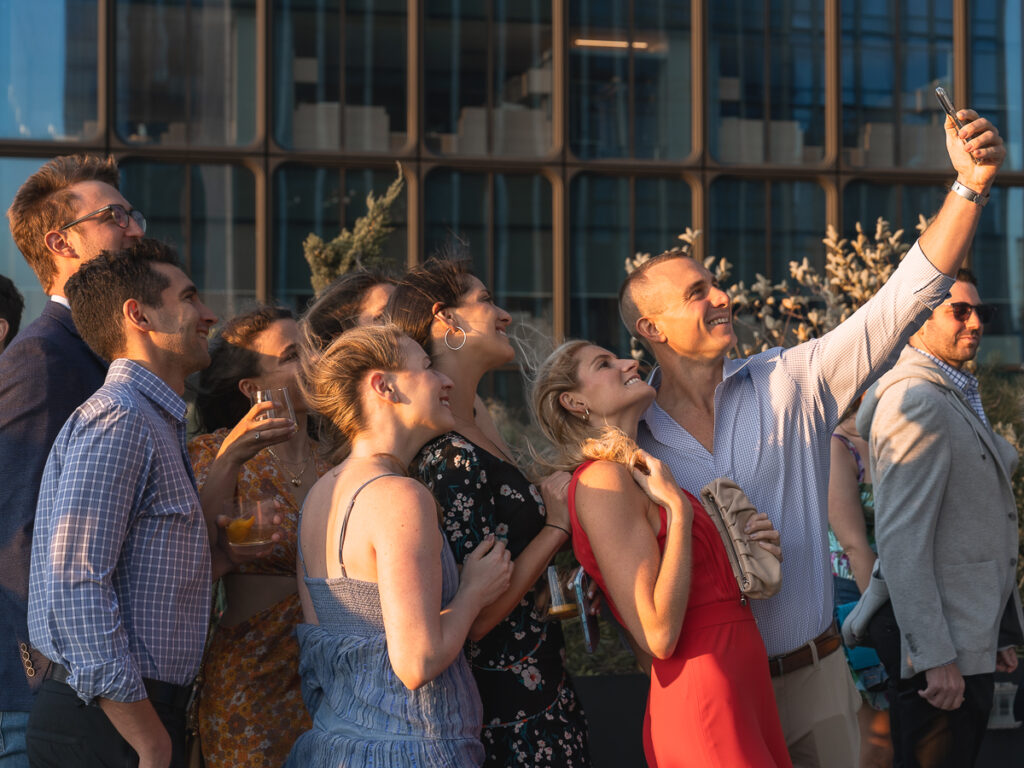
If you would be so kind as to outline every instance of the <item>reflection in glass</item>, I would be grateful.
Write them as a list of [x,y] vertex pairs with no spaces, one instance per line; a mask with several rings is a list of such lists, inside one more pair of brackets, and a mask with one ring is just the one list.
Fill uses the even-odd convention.
[[[295,164],[278,167],[274,174],[272,184],[274,242],[272,247],[274,270],[273,285],[275,300],[301,312],[313,296],[310,268],[304,256],[303,242],[310,233],[315,233],[326,241],[333,239],[344,228],[352,230],[358,217],[366,213],[366,194],[372,191],[375,196],[383,194],[396,176],[390,170],[322,168]],[[396,273],[404,267],[406,260],[406,196],[402,193],[390,210],[392,231],[385,242],[382,255]]]
[[[639,178],[632,181],[628,178],[585,173],[574,176],[570,188],[570,260],[569,269],[570,303],[569,336],[591,340],[622,355],[629,354],[629,335],[619,319],[617,294],[625,275],[624,260],[639,251],[656,255],[679,244],[678,235],[692,224],[691,189],[683,179]],[[636,201],[631,206],[631,193]]]
[[867,237],[873,237],[879,217],[886,218],[893,232],[903,229],[903,242],[910,244],[918,238],[919,216],[932,217],[941,206],[946,194],[940,186],[934,184],[920,185],[895,185],[856,181],[848,184],[843,191],[843,237],[852,238],[856,237],[855,223],[860,222]]
[[897,0],[849,0],[841,3],[842,33],[841,49],[843,158],[849,165],[867,167],[947,167],[948,163],[942,127],[944,116],[934,95],[934,87],[943,85],[959,107],[963,97],[952,88],[953,45],[952,0],[921,0],[917,2],[901,2]]
[[992,323],[986,326],[978,358],[986,363],[1019,365],[1022,361],[1022,322],[1024,318],[1024,218],[1021,214],[1024,209],[1024,188],[995,186],[991,192],[991,198],[981,219],[972,249],[971,267],[978,277],[978,289],[983,301],[998,305],[998,312]]
[[[426,146],[441,154],[538,156],[546,154],[552,146],[551,110],[552,92],[551,7],[549,3],[472,0],[428,0],[424,5],[425,120]],[[493,72],[493,82],[488,81],[488,74]]]
[[255,141],[256,93],[256,0],[204,0],[195,3],[176,0],[147,0],[143,2],[120,2],[116,4],[116,128],[123,140],[139,144],[223,146],[245,146]]
[[691,137],[690,70],[690,0],[611,0],[601,3],[570,1],[569,60],[569,125],[571,150],[580,158],[627,157],[674,159],[686,157],[690,152]]
[[147,235],[174,245],[185,269],[199,288],[203,301],[222,318],[230,317],[255,299],[255,180],[251,171],[241,166],[168,164],[127,159],[121,163],[122,192],[133,206],[145,212],[148,222]]
[[1007,146],[1007,157],[1002,168],[1017,169],[1024,168],[1024,90],[1021,86],[1021,74],[1024,70],[1024,13],[1021,3],[992,0],[973,0],[969,5],[971,16],[970,26],[971,32],[971,107],[992,121],[999,129]]
[[709,3],[709,147],[714,158],[726,163],[814,163],[824,158],[824,48],[824,0],[771,1],[757,4],[733,0]]
[[407,24],[406,3],[400,0],[305,0],[274,3],[273,46],[273,80],[274,84],[273,135],[282,147],[304,150],[343,149],[349,151],[385,152],[400,150],[407,142],[406,79]]
[[552,257],[551,184],[543,176],[522,174],[483,174],[436,169],[427,176],[425,186],[425,253],[429,255],[453,241],[459,241],[468,248],[476,273],[494,293],[496,301],[513,316],[512,333],[530,346],[538,340],[550,342],[552,330]]
[[821,270],[824,263],[824,247],[821,242],[826,228],[825,199],[822,188],[817,183],[798,181],[791,182],[751,180],[722,177],[713,181],[710,188],[709,203],[710,228],[707,253],[718,258],[725,258],[734,265],[731,278],[733,282],[743,281],[750,285],[760,273],[775,282],[789,278],[789,262],[807,260]]
[[[0,273],[12,280],[25,299],[25,305],[21,326],[22,330],[39,315],[48,299],[33,271],[15,245],[10,229],[5,223],[0,228]],[[0,158],[0,198],[6,206],[13,198],[19,188],[30,175],[38,170],[47,160],[46,158]]]
[[0,82],[4,89],[4,97],[0,102],[0,138],[43,140],[65,140],[88,139],[97,133],[98,44],[97,39],[98,12],[96,0],[33,0],[29,2],[0,2]]

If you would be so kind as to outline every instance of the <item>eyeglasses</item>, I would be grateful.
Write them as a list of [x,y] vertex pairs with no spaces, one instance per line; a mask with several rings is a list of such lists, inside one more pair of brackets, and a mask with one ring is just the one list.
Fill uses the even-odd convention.
[[963,322],[967,321],[972,311],[977,313],[979,321],[983,324],[988,324],[994,317],[996,313],[996,308],[994,305],[984,304],[973,305],[967,302],[953,302],[948,305],[951,308],[954,319],[959,322]]
[[105,212],[109,212],[113,221],[122,229],[127,229],[133,219],[144,234],[148,225],[143,213],[136,209],[127,209],[119,204],[109,204],[78,218],[62,226],[58,230],[65,230],[75,225]]

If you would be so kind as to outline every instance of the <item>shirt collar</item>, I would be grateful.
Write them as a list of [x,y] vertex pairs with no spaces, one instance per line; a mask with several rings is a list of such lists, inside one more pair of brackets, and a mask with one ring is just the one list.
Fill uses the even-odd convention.
[[111,363],[106,380],[123,382],[137,390],[179,422],[185,423],[187,403],[165,381],[136,361],[124,358],[118,358]]
[[70,310],[70,305],[68,300],[64,296],[54,295],[50,295],[50,301],[53,301],[64,306]]
[[978,379],[969,373],[960,369],[955,368],[944,361],[917,347],[909,344],[910,348],[934,362],[956,387],[965,393],[970,391],[978,389]]

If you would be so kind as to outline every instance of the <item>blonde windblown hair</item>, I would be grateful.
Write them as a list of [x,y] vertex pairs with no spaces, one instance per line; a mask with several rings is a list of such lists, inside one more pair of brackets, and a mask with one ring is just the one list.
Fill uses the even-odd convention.
[[538,458],[553,470],[572,471],[586,460],[605,460],[620,463],[628,467],[638,465],[637,444],[617,427],[595,425],[589,420],[567,410],[560,402],[560,395],[578,388],[579,352],[592,343],[580,340],[571,340],[563,343],[543,361],[533,376],[530,390],[532,410],[539,427],[555,449],[554,456]]
[[394,324],[353,328],[341,334],[322,351],[308,345],[304,347],[301,359],[300,385],[309,407],[320,415],[329,428],[321,430],[321,441],[323,449],[332,462],[338,463],[347,455],[351,441],[366,427],[362,396],[362,387],[368,375],[374,371],[399,371],[403,364],[399,341],[404,335]]

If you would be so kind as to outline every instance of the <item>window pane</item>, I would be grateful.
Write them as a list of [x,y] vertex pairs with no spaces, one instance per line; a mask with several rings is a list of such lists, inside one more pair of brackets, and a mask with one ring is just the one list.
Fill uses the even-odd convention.
[[123,140],[139,144],[225,146],[247,145],[255,141],[256,91],[256,0],[138,0],[116,3],[116,127]]
[[690,3],[686,0],[649,0],[633,3],[631,27],[629,3],[625,0],[612,0],[604,4],[576,1],[570,3],[569,60],[570,146],[578,158],[629,157],[672,159],[685,157],[691,152],[690,55]]
[[146,235],[171,243],[177,248],[184,267],[199,288],[203,301],[223,319],[234,315],[255,299],[255,179],[249,169],[231,165],[188,165],[126,160],[121,163],[123,181],[122,192],[132,205],[145,213],[149,224]]
[[944,116],[934,95],[934,87],[941,84],[957,99],[951,85],[953,59],[952,0],[921,0],[911,3],[894,0],[848,0],[842,3],[842,41],[843,157],[851,166],[888,167],[893,166],[945,168],[948,164],[942,127]]
[[[0,273],[12,280],[25,299],[25,306],[21,326],[23,328],[38,316],[48,299],[41,287],[32,269],[15,245],[10,229],[5,220],[0,232]],[[1,158],[0,163],[0,198],[6,206],[12,201],[18,189],[30,175],[39,169],[48,160],[44,158]]]
[[[472,0],[429,0],[425,5],[425,127],[427,147],[442,154],[535,156],[546,154],[552,146],[551,111],[552,77],[551,42],[551,12],[550,3]],[[488,88],[488,72],[493,72],[493,84]]]
[[821,187],[813,182],[771,182],[720,177],[711,183],[709,205],[711,225],[708,242],[708,253],[718,258],[727,258],[734,266],[731,279],[752,284],[759,272],[774,281],[789,279],[789,261],[800,261],[804,258],[820,269],[824,264],[824,247],[821,242],[826,227],[825,196]]
[[[352,230],[358,217],[366,213],[365,195],[371,191],[377,196],[383,194],[396,176],[389,170],[321,168],[303,165],[290,164],[278,168],[273,177],[274,230],[275,236],[273,251],[274,296],[277,301],[298,311],[304,310],[313,295],[310,270],[303,251],[303,242],[311,232],[328,241],[337,236],[342,228]],[[397,272],[406,262],[406,199],[404,192],[391,207],[392,232],[384,243],[383,255]]]
[[541,338],[550,340],[552,331],[551,190],[549,182],[543,176],[523,174],[495,174],[489,179],[486,174],[461,172],[442,169],[428,174],[425,186],[425,253],[429,254],[454,238],[463,241],[469,249],[476,273],[493,291],[498,303],[513,316],[513,333],[532,343],[539,332]]
[[346,0],[343,12],[340,0],[294,0],[274,4],[273,48],[274,52],[274,139],[283,147],[298,149],[344,149],[350,151],[386,152],[400,150],[407,142],[406,84],[407,17],[403,0]]
[[773,0],[765,4],[727,0],[709,5],[709,146],[714,157],[726,163],[814,163],[824,158],[824,0]]
[[687,227],[692,226],[691,190],[689,185],[680,179],[637,178],[635,182],[636,205],[635,210],[635,241],[632,251],[657,254],[682,244],[678,237]]
[[569,336],[586,339],[607,347],[621,355],[629,354],[629,336],[619,319],[617,304],[618,290],[625,276],[624,260],[633,253],[630,241],[630,192],[628,178],[581,174],[573,178],[570,189],[570,262],[569,269],[570,303]]
[[1020,169],[1024,167],[1024,87],[1021,75],[1024,69],[1024,12],[1020,3],[975,0],[971,4],[971,106],[997,126],[1007,145],[1008,154],[1003,168]]
[[971,265],[979,280],[978,289],[983,301],[998,305],[998,312],[992,323],[987,327],[979,350],[979,360],[990,363],[1019,365],[1022,361],[1022,333],[1021,322],[1024,315],[1024,218],[1020,215],[1024,208],[1024,187],[994,187],[991,192],[991,198],[981,219],[973,247]]
[[97,28],[98,14],[96,0],[35,0],[28,2],[0,1],[0,82],[6,90],[0,104],[0,138],[43,140],[73,140],[93,137],[97,130]]
[[860,222],[866,235],[872,237],[876,227],[877,220],[881,217],[888,221],[893,232],[903,229],[903,242],[912,243],[917,239],[919,215],[929,218],[935,214],[941,206],[946,194],[940,185],[894,185],[857,181],[847,185],[843,192],[843,237],[852,238],[856,236],[855,223]]

